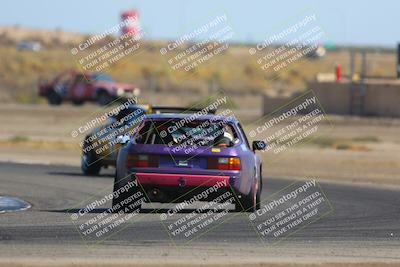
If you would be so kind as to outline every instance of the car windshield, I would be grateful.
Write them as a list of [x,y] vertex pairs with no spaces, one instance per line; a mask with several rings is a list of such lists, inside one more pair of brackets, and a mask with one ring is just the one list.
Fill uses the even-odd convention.
[[128,107],[123,109],[118,113],[112,117],[115,120],[120,122],[120,126],[130,125],[136,124],[141,121],[141,119],[146,113],[146,109],[139,107],[134,106],[130,106]]
[[104,74],[98,73],[92,75],[92,80],[97,81],[104,81],[111,82],[114,80],[109,76]]
[[164,121],[166,120],[152,121],[148,120],[142,124],[136,138],[136,142],[142,144],[162,144],[172,146],[205,146],[230,147],[238,142],[237,135],[232,125],[222,120],[215,121],[205,120],[199,120],[183,123],[179,120],[172,120]]

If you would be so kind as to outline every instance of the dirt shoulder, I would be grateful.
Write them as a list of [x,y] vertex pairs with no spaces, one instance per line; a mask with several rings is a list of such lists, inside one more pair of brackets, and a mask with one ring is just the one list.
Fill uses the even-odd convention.
[[[177,262],[163,263],[162,266],[173,267],[181,267],[185,266],[192,267],[198,267],[203,266],[216,267],[231,266],[229,267],[249,266],[249,265],[261,267],[382,267],[380,266],[389,267],[395,267],[399,266],[400,262],[347,262],[315,263],[316,261],[300,263],[278,262],[267,262],[253,261],[255,262],[239,263],[231,263],[227,264],[219,263],[212,263],[208,264],[202,263]],[[104,259],[100,260],[74,259],[75,260],[65,259],[47,259],[42,260],[28,259],[22,260],[8,259],[0,260],[0,266],[15,267],[29,266],[36,267],[41,266],[45,267],[49,266],[62,267],[67,267],[71,266],[78,267],[101,267],[110,266],[125,267],[129,266],[146,267],[160,266],[160,262],[156,263],[145,263],[135,262],[133,266],[132,261],[126,260],[113,260],[113,261]]]

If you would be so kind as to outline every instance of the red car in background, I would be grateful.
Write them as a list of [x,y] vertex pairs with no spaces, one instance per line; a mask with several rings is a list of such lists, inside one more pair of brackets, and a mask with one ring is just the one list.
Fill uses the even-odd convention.
[[64,101],[71,101],[77,105],[82,104],[86,101],[96,102],[100,105],[106,105],[117,99],[125,100],[129,98],[134,98],[140,94],[140,89],[133,85],[129,84],[117,83],[109,76],[101,73],[93,72],[80,72],[70,71],[61,74],[51,81],[49,82],[39,84],[39,95],[47,98],[49,103],[52,105],[59,105]]

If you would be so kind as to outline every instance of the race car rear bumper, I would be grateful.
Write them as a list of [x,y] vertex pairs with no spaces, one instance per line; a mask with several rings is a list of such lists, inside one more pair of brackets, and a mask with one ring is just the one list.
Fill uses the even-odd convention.
[[227,192],[232,192],[231,183],[232,181],[230,176],[223,176],[192,174],[181,174],[159,173],[135,173],[136,179],[141,190],[146,193],[148,200],[152,202],[171,203],[177,203],[185,200],[189,200],[194,196],[201,196],[201,201],[213,201],[219,198]]
[[211,187],[217,185],[221,188],[230,188],[230,176],[199,175],[179,174],[152,173],[135,173],[136,178],[139,184],[143,186],[149,186],[147,185],[158,186],[165,186],[188,187],[195,187],[199,186],[206,187]]

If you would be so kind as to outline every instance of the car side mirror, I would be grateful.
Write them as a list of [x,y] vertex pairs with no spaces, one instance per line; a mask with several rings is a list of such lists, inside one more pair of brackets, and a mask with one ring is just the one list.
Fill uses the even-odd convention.
[[267,142],[261,141],[253,141],[252,143],[252,147],[253,151],[258,150],[265,150],[267,146],[266,143]]
[[121,136],[117,136],[117,142],[118,144],[125,145],[130,141],[130,137],[126,135],[119,135]]

